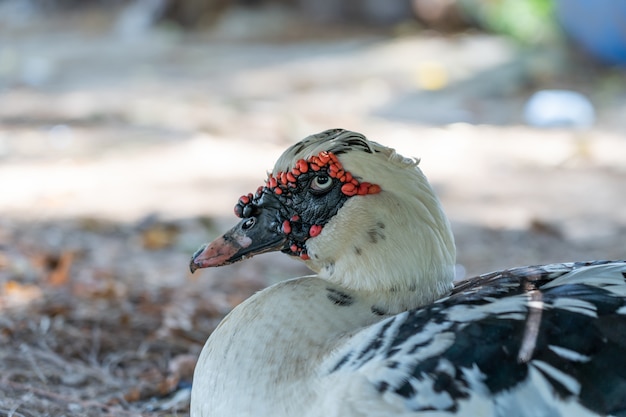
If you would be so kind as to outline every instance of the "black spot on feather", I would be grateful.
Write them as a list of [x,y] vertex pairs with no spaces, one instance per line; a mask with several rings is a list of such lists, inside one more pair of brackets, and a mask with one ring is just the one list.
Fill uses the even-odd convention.
[[364,137],[358,133],[352,132],[353,136],[346,138],[342,138],[338,145],[340,146],[331,147],[330,151],[338,155],[344,154],[349,151],[357,150],[362,151],[368,153],[373,153],[368,143]]
[[336,305],[341,306],[351,306],[354,302],[353,298],[348,294],[333,288],[327,287],[327,298],[331,301]]
[[370,341],[360,353],[356,359],[358,360],[363,359],[366,355],[370,354],[371,355],[375,354],[377,349],[378,349],[382,346],[384,341],[386,337],[386,333],[390,326],[393,324],[394,320],[388,320],[381,328],[377,335]]
[[293,146],[293,153],[297,155],[300,154],[305,147],[307,144],[308,146],[308,142],[304,141],[301,141]]
[[380,229],[373,228],[367,231],[368,237],[370,242],[375,244],[378,243],[379,239],[384,240],[386,239],[386,237],[380,230]]
[[372,306],[371,308],[371,312],[376,315],[382,316],[388,313],[384,310],[376,306]]
[[335,365],[330,371],[332,373],[338,370],[339,369],[348,362],[352,355],[351,356],[352,351],[348,354],[343,356]]
[[379,240],[383,240],[387,238],[383,232],[386,226],[385,225],[382,221],[378,221],[375,226],[371,227],[367,232],[368,236],[370,242],[376,244]]
[[376,386],[376,388],[379,393],[383,393],[387,391],[389,387],[389,384],[385,381],[380,381]]

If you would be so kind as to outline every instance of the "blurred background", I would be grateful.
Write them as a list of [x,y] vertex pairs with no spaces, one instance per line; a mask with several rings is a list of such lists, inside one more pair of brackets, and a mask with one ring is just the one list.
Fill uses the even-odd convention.
[[0,389],[0,415],[24,416],[187,415],[189,385],[195,360],[206,338],[225,313],[253,292],[279,279],[307,273],[300,264],[280,254],[267,254],[244,263],[190,275],[186,268],[190,256],[200,244],[215,237],[236,221],[231,210],[238,197],[256,189],[284,148],[308,135],[336,126],[357,131],[408,156],[421,157],[421,167],[434,185],[453,224],[458,246],[458,278],[526,264],[626,258],[626,5],[610,0],[114,0],[0,0]]

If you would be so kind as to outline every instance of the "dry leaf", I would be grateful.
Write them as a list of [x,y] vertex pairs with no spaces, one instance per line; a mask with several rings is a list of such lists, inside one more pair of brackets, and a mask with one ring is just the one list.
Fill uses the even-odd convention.
[[55,266],[50,272],[47,277],[47,281],[50,285],[55,286],[61,286],[67,284],[69,280],[70,274],[69,276],[70,271],[74,258],[74,253],[71,251],[65,251],[59,256]]
[[0,296],[0,307],[14,307],[27,305],[42,297],[42,291],[38,286],[27,284],[22,284],[12,280],[5,283],[2,289],[2,293]]

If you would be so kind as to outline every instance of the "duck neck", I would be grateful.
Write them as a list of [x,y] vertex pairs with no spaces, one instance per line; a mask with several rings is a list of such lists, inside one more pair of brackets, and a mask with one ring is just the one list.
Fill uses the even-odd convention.
[[251,297],[232,311],[222,322],[209,338],[197,364],[192,391],[192,416],[286,416],[301,415],[308,405],[314,402],[317,390],[316,383],[320,364],[333,348],[360,329],[381,320],[385,317],[370,294],[346,290],[337,285],[316,277],[305,277],[279,283]]
[[378,303],[383,310],[391,314],[415,308],[433,302],[450,291],[454,277],[455,251],[454,240],[449,223],[433,193],[423,193],[433,198],[427,204],[423,204],[424,196],[418,198],[410,196],[399,197],[383,191],[379,195],[368,196],[368,210],[362,210],[362,202],[355,199],[347,201],[341,211],[325,226],[322,234],[307,242],[309,257],[307,265],[322,277],[347,289],[379,298]]

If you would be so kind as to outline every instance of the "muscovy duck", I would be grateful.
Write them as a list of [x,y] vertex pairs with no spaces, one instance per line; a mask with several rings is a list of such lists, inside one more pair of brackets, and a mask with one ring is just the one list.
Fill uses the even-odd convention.
[[227,265],[268,251],[281,251],[304,262],[317,274],[283,281],[255,294],[233,310],[211,334],[199,358],[193,380],[190,414],[195,417],[244,416],[267,417],[300,416],[306,417],[475,416],[508,417],[626,415],[626,261],[601,261],[557,264],[509,269],[454,283],[455,247],[450,225],[417,160],[406,158],[358,133],[335,128],[308,137],[287,149],[256,193],[241,196],[234,209],[241,222],[213,242],[200,248],[192,257],[190,269]]

